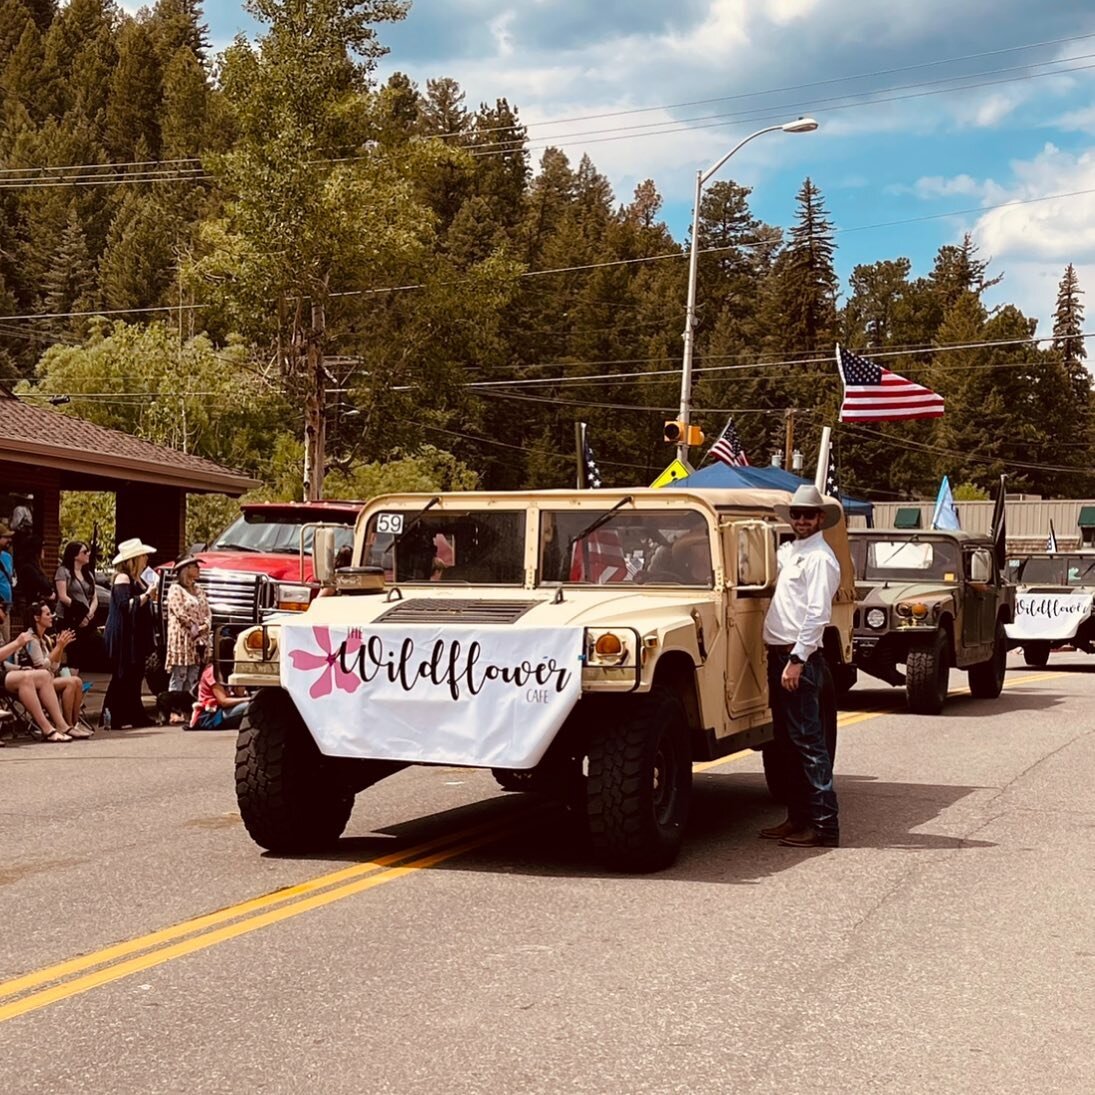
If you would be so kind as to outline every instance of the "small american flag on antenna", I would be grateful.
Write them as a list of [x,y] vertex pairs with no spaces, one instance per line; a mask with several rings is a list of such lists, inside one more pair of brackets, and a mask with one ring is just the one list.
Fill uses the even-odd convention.
[[719,437],[711,446],[706,455],[705,460],[713,457],[731,466],[749,466],[749,462],[731,416]]
[[891,371],[868,359],[838,347],[836,353],[838,366],[844,386],[844,393],[839,415],[840,421],[889,421],[941,417],[944,412],[944,398],[932,390]]

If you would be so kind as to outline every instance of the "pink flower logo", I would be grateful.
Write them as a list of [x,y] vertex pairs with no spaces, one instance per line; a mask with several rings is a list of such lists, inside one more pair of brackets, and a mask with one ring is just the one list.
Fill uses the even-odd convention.
[[[309,694],[314,700],[329,695],[334,687],[346,692],[353,693],[363,683],[357,674],[344,671],[340,663],[338,647],[332,649],[329,627],[312,627],[314,639],[322,653],[296,649],[288,651],[294,669],[306,671],[321,669],[320,673],[309,689]],[[344,644],[347,659],[361,647],[361,634],[355,629],[351,629]]]

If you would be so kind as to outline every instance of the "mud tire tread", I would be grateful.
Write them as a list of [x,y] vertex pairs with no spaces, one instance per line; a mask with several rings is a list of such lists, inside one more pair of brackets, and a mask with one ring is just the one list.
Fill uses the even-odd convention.
[[938,715],[943,709],[946,698],[946,682],[940,687],[940,674],[945,673],[949,665],[946,634],[938,631],[931,647],[909,651],[906,662],[906,688],[909,711],[917,714]]
[[[692,785],[691,752],[684,710],[677,696],[669,689],[656,688],[645,696],[622,699],[614,706],[615,717],[601,720],[592,730],[589,741],[586,804],[590,838],[595,854],[611,869],[644,873],[669,867],[678,855],[687,821]],[[664,824],[655,817],[653,782],[655,756],[663,728],[667,728],[672,744],[675,788],[671,814]]]
[[323,760],[289,696],[280,689],[263,689],[255,696],[237,740],[235,772],[237,800],[244,825],[255,843],[272,852],[291,854],[326,849],[338,841],[353,809],[354,795],[324,771]]

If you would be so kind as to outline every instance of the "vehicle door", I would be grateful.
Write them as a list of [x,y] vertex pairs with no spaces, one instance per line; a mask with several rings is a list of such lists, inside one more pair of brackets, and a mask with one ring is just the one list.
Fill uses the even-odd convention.
[[768,698],[766,674],[767,665],[763,634],[763,626],[776,576],[775,528],[763,521],[734,521],[722,527],[728,583],[726,606],[725,633],[727,637],[725,683],[726,710],[730,720],[739,727],[767,719]]
[[993,643],[995,628],[997,579],[993,554],[987,547],[976,547],[963,552],[964,576],[964,602],[962,628],[964,646],[981,646]]

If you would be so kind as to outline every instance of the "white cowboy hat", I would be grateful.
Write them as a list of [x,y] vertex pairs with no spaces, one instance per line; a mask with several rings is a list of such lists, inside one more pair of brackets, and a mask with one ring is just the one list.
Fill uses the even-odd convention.
[[813,509],[823,511],[822,529],[826,529],[835,526],[840,520],[843,514],[841,506],[835,499],[822,495],[813,484],[803,484],[794,493],[789,503],[777,503],[773,507],[777,515],[785,522],[790,523],[790,509]]
[[121,542],[118,546],[117,553],[113,559],[111,565],[116,566],[124,562],[138,557],[142,555],[150,555],[155,553],[157,549],[144,543],[138,538],[132,538]]

